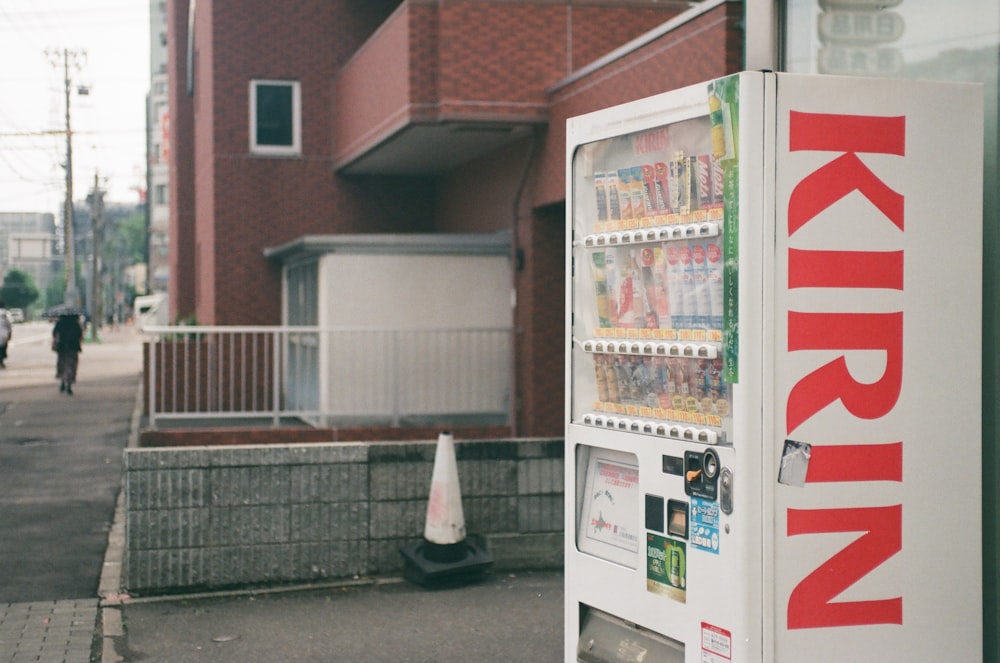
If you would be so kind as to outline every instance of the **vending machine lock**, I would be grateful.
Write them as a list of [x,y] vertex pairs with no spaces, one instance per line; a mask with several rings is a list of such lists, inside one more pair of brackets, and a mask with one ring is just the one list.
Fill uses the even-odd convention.
[[720,477],[721,491],[720,498],[720,507],[723,513],[732,515],[734,502],[733,491],[733,473],[732,469],[728,467],[724,467],[721,472]]

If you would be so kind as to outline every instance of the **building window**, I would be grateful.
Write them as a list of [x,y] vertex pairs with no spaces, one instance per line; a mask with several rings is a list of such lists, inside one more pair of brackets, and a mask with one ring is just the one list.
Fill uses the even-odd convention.
[[301,154],[300,84],[296,81],[277,81],[257,80],[250,83],[250,149],[251,153],[284,156]]

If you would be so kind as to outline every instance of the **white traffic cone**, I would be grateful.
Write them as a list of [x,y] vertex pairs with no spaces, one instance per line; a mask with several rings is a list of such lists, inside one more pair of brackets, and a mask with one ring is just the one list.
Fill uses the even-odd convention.
[[466,535],[457,464],[452,433],[442,432],[438,437],[427,512],[423,537],[430,543],[441,545],[455,544],[464,540]]
[[463,582],[474,578],[493,565],[492,558],[480,538],[466,535],[453,437],[450,432],[442,432],[439,436],[436,451],[423,540],[400,548],[404,561],[404,577],[421,585]]

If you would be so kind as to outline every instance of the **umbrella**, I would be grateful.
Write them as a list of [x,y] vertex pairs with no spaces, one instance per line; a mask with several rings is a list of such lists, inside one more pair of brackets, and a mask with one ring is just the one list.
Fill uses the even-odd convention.
[[83,310],[79,307],[73,305],[64,304],[51,307],[45,311],[45,317],[50,319],[65,316],[79,316],[84,314]]

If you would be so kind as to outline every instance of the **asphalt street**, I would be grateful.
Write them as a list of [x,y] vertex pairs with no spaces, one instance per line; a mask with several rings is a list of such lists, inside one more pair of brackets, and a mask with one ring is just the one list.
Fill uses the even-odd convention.
[[258,662],[391,663],[507,663],[514,661],[537,663],[562,662],[563,616],[563,573],[491,574],[476,584],[439,590],[427,590],[397,579],[319,590],[129,602],[123,608],[128,643],[118,651],[125,663],[254,663]]
[[101,333],[101,341],[84,344],[74,396],[59,394],[59,381],[55,379],[55,354],[50,350],[51,326],[41,321],[16,325],[5,369],[0,369],[0,576],[0,603],[19,603],[96,597],[117,496],[121,486],[122,452],[127,443],[131,416],[135,406],[141,371],[141,346],[131,327]]

